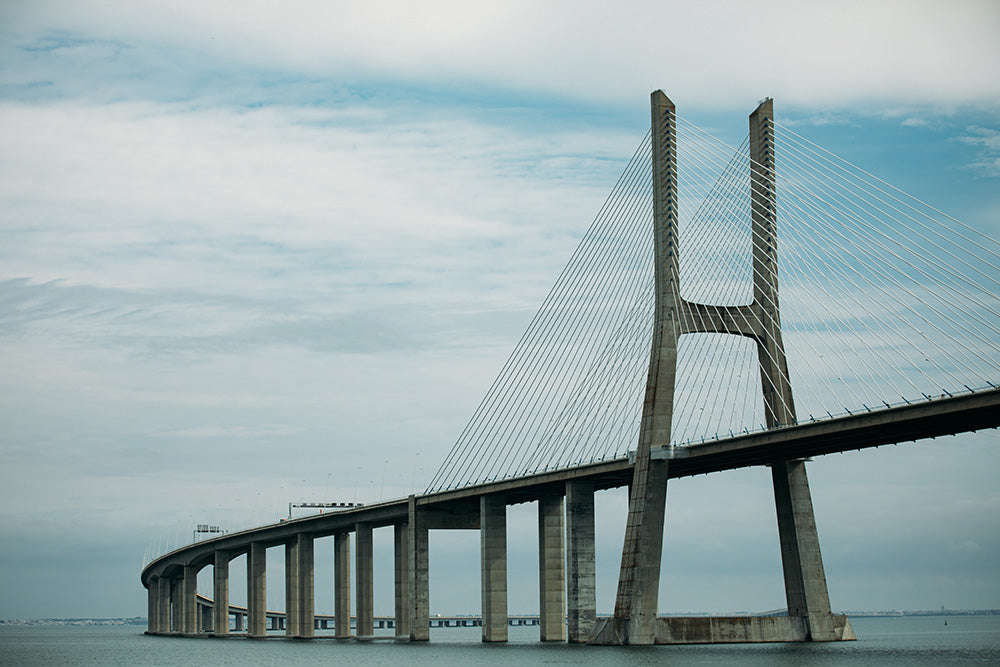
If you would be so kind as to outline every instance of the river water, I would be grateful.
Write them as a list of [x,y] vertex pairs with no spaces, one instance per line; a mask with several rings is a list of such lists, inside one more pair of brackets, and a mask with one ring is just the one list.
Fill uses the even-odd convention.
[[306,642],[276,638],[266,640],[153,637],[144,635],[142,627],[124,626],[0,626],[0,665],[327,665],[334,662],[361,665],[410,665],[431,667],[497,665],[627,665],[634,666],[670,664],[813,665],[875,664],[938,665],[958,662],[1000,665],[1000,616],[903,617],[855,618],[851,620],[859,641],[822,644],[764,644],[637,647],[598,647],[537,643],[538,628],[512,627],[508,644],[481,644],[479,628],[432,629],[430,643],[397,643],[389,639],[363,643],[325,638]]

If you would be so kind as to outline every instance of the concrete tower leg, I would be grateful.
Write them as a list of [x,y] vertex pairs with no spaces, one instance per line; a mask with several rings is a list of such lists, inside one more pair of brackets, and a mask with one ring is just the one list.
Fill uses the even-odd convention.
[[482,610],[482,642],[505,642],[508,638],[507,594],[506,514],[506,501],[503,495],[485,495],[480,497]]
[[668,473],[668,458],[664,455],[671,441],[671,427],[678,341],[680,335],[679,254],[677,227],[677,193],[676,130],[674,105],[660,90],[651,94],[655,296],[655,318],[649,368],[633,476],[614,617],[597,625],[590,641],[597,644],[653,644],[656,635],[659,583]]
[[267,635],[266,622],[266,549],[263,544],[255,542],[249,546],[247,558],[247,634],[251,637],[263,637]]
[[228,551],[215,551],[214,558],[213,586],[214,590],[213,625],[212,629],[215,634],[224,635],[229,634],[229,556]]
[[334,562],[335,636],[339,638],[349,638],[351,634],[350,618],[351,600],[350,555],[350,533],[339,533],[334,536]]
[[772,467],[776,509],[789,616],[804,617],[807,621],[807,637],[813,641],[831,641],[839,638],[835,632],[827,586],[804,461],[798,460],[777,462]]
[[538,503],[539,543],[539,589],[540,641],[564,641],[566,637],[565,608],[565,559],[564,500],[562,496],[548,496],[540,499]]
[[[769,98],[750,115],[751,200],[754,300],[753,307],[764,334],[758,341],[758,354],[767,427],[774,428],[796,423],[795,407],[781,334],[778,291],[777,220],[773,103]],[[808,638],[817,642],[836,639],[804,460],[777,462],[771,467],[789,616],[806,618]]]
[[567,640],[572,643],[587,642],[596,620],[596,598],[594,516],[594,487],[592,482],[580,481],[568,481],[566,485],[565,507],[566,511]]
[[374,634],[373,601],[373,536],[371,524],[358,523],[356,527],[356,632],[358,638],[371,638]]

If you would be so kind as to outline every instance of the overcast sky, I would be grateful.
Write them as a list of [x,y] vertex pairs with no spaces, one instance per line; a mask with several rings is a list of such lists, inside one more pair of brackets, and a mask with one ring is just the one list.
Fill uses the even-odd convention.
[[[507,2],[503,3],[19,2],[0,1],[0,562],[0,618],[145,615],[146,597],[138,579],[143,560],[188,540],[198,522],[233,528],[277,520],[297,501],[378,501],[424,489],[647,130],[649,92],[662,87],[684,116],[737,144],[746,130],[746,116],[764,96],[774,96],[778,121],[995,238],[1000,226],[1000,5],[994,2]],[[809,469],[832,602],[836,609],[1000,607],[1000,436],[989,432],[816,459]],[[670,483],[661,611],[761,611],[785,606],[769,473],[755,468]],[[467,532],[432,535],[432,613],[478,611],[478,535]],[[510,508],[511,611],[537,611],[534,505]],[[624,520],[622,492],[599,496],[599,608],[611,609]],[[376,613],[391,613],[391,537],[377,530]],[[329,544],[318,546],[317,605],[331,609]],[[279,577],[271,576],[271,606],[281,608]],[[233,601],[246,598],[234,573]]]

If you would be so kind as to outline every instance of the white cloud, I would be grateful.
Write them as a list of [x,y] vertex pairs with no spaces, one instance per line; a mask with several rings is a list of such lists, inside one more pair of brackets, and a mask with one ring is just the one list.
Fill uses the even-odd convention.
[[992,74],[1000,65],[1000,8],[990,1],[939,2],[890,0],[828,4],[775,1],[751,4],[716,1],[709,2],[582,2],[573,4],[517,2],[490,5],[449,2],[298,3],[96,2],[57,6],[37,2],[12,12],[11,24],[22,31],[43,29],[65,31],[161,52],[176,63],[210,62],[221,69],[250,67],[278,71],[293,71],[344,82],[379,81],[516,90],[577,100],[619,102],[636,99],[661,86],[682,105],[742,107],[767,94],[796,105],[845,107],[864,102],[953,105],[1000,103],[1000,88]]

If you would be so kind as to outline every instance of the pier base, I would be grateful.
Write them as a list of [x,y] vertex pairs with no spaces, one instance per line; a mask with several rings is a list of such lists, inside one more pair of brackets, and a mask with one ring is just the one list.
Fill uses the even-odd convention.
[[[662,617],[657,619],[654,644],[759,643],[795,642],[817,641],[809,635],[809,625],[805,617],[773,616],[737,616],[733,617]],[[628,644],[628,623],[609,618],[599,622],[597,631],[589,643],[595,645],[619,645]],[[833,632],[827,641],[851,641],[857,640],[847,615],[830,614]]]

